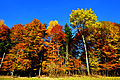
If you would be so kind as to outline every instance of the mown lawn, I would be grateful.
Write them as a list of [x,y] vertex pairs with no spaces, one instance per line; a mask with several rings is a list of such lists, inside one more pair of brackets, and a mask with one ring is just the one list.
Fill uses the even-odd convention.
[[1,80],[120,80],[120,77],[97,77],[99,78],[93,77],[86,77],[88,76],[80,77],[73,77],[59,78],[54,78],[44,77],[40,78],[36,77],[30,78],[22,77],[18,78],[6,77],[1,76],[0,79]]

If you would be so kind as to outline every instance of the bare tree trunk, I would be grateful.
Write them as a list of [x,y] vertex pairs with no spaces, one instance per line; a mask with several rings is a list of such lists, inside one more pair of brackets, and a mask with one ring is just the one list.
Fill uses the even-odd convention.
[[88,58],[88,54],[87,56],[88,53],[87,52],[86,43],[84,37],[84,35],[82,35],[82,37],[85,49],[86,57],[87,69],[88,74],[90,77],[89,65]]
[[41,66],[39,69],[39,78],[41,74]]
[[2,63],[3,61],[5,56],[5,51],[1,60],[0,69],[2,65]]
[[68,65],[68,42],[66,42],[66,62]]
[[13,69],[11,76],[14,76],[14,71]]

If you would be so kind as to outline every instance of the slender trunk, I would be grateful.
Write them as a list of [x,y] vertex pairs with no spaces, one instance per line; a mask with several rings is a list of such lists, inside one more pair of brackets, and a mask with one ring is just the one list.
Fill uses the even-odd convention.
[[[43,52],[40,58],[40,63],[41,64],[39,68],[39,78],[42,72]],[[44,52],[44,51],[43,51]]]
[[115,70],[114,72],[114,78],[115,76]]
[[32,77],[32,71],[31,70],[33,69],[30,69],[29,77]]
[[78,70],[78,75],[80,75],[80,67]]
[[5,52],[4,51],[3,58],[1,60],[0,69],[2,65],[2,63],[3,61],[5,56]]
[[68,42],[66,42],[66,62],[68,65]]
[[14,71],[13,69],[11,76],[14,76]]
[[90,76],[89,65],[88,58],[88,54],[87,56],[88,53],[87,52],[86,43],[84,37],[84,35],[82,35],[82,37],[85,49],[86,57],[87,70],[89,76]]
[[70,69],[69,71],[69,77],[71,74]]
[[41,74],[41,66],[39,69],[39,77]]

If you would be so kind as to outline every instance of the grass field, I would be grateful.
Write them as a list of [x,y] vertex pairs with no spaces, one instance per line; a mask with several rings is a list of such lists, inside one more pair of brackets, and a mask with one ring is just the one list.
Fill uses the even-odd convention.
[[0,80],[120,80],[120,77],[97,77],[99,78],[93,77],[89,77],[85,76],[81,77],[70,77],[60,78],[56,78],[42,77],[40,78],[36,77],[28,78],[26,77],[14,78],[7,76],[8,77],[2,76],[0,76]]

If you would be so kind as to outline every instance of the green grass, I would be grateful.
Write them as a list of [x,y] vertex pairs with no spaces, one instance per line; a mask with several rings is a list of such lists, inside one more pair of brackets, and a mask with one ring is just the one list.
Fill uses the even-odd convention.
[[59,78],[51,78],[47,77],[39,78],[35,77],[31,78],[24,78],[26,77],[22,78],[24,77],[17,78],[7,77],[2,77],[1,75],[0,80],[120,80],[120,77],[98,77],[100,78],[92,77],[86,77],[88,76],[80,77],[73,77]]

